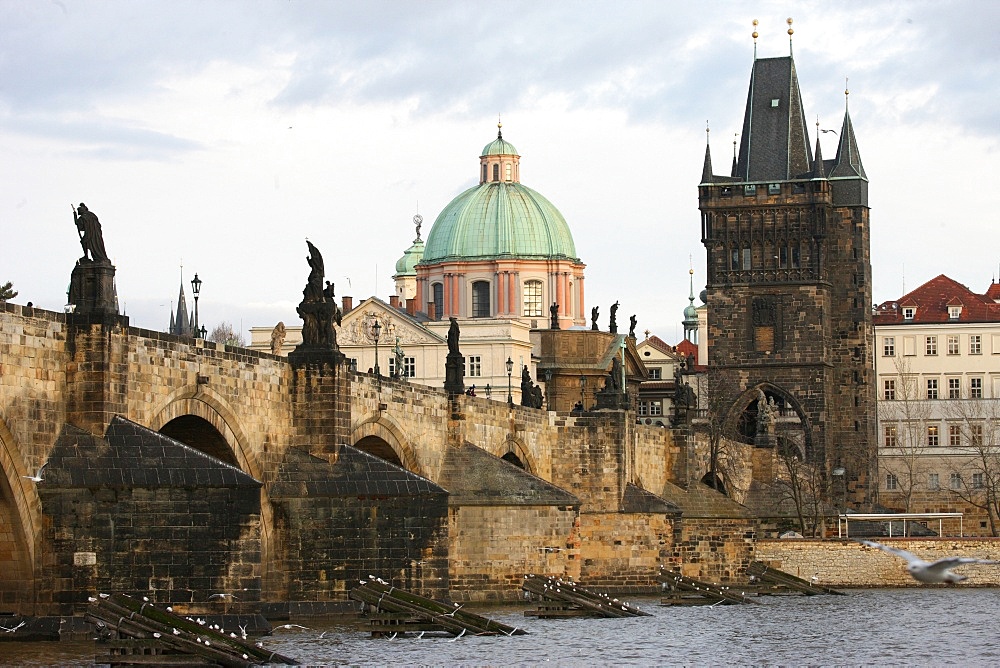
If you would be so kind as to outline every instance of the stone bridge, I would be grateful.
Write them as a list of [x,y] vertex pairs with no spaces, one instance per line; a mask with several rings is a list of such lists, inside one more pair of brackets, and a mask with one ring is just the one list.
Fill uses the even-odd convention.
[[685,433],[639,425],[629,411],[549,412],[356,373],[337,363],[298,364],[273,355],[130,327],[126,316],[58,313],[11,304],[0,304],[0,612],[47,615],[79,613],[95,591],[135,592],[193,610],[284,614],[334,609],[357,579],[375,573],[403,587],[457,600],[516,599],[524,573],[558,574],[609,587],[654,587],[661,569],[685,568],[688,574],[728,578],[751,558],[752,536],[748,515],[735,503],[709,497],[694,483],[704,471],[688,471]]

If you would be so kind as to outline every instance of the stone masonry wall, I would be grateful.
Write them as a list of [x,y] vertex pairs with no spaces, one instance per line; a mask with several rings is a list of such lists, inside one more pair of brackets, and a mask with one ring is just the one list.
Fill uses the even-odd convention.
[[[830,587],[870,587],[921,586],[906,572],[904,560],[877,549],[865,546],[853,540],[778,539],[757,541],[755,559],[778,569],[807,580],[815,576],[819,584]],[[1000,538],[914,538],[900,539],[880,538],[879,542],[912,552],[925,560],[931,561],[950,556],[963,556],[991,559],[1000,559]],[[955,572],[968,577],[962,586],[1000,586],[1000,565],[970,565],[957,568]]]
[[687,519],[678,523],[674,538],[673,553],[666,570],[675,572],[679,569],[681,575],[715,583],[746,581],[746,570],[753,557],[755,536],[746,519]]
[[674,547],[673,543],[675,526],[673,519],[663,514],[645,513],[587,513],[580,516],[580,552],[581,566],[580,581],[583,585],[621,590],[656,587],[663,564],[669,562]]

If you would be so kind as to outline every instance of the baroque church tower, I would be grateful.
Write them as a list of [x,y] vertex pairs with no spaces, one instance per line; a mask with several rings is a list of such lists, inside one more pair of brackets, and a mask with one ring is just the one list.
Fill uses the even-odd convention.
[[[835,158],[823,159],[818,136],[813,154],[793,57],[757,58],[755,53],[739,147],[729,175],[714,175],[708,146],[699,187],[702,238],[707,254],[707,298],[709,366],[720,380],[711,391],[729,394],[730,418],[745,440],[760,446],[785,448],[817,466],[829,477],[832,501],[868,501],[874,492],[875,430],[872,354],[873,339],[868,187],[849,113],[845,112]],[[756,409],[761,390],[778,408],[777,430],[764,439]]]

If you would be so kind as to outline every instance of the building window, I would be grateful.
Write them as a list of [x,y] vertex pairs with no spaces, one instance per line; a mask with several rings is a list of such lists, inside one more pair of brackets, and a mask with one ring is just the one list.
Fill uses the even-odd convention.
[[972,487],[975,489],[980,489],[984,488],[984,474],[981,472],[977,472],[972,474]]
[[970,445],[973,447],[981,447],[983,443],[983,424],[969,424],[970,438]]
[[543,315],[542,306],[542,282],[538,280],[531,280],[524,284],[523,304],[525,317],[540,317]]
[[884,400],[889,401],[895,400],[896,383],[895,379],[885,379],[884,382]]
[[883,342],[883,356],[889,357],[893,357],[895,354],[895,341],[894,337],[884,337]]
[[779,249],[778,264],[779,268],[786,268],[787,264],[788,254],[787,247],[781,246]]
[[932,490],[940,490],[940,485],[939,474],[935,473],[928,473],[928,488]]
[[983,399],[983,378],[970,378],[970,398],[975,399]]
[[950,484],[950,489],[955,490],[960,490],[962,485],[962,478],[960,473],[954,472],[950,474],[949,480]]
[[443,301],[443,283],[434,283],[432,286],[432,299],[434,304],[435,316],[434,314],[435,319],[440,319],[444,317]]
[[959,319],[962,310],[961,306],[949,306],[948,308],[949,318],[953,320]]
[[886,490],[891,491],[897,490],[899,485],[898,478],[895,474],[890,473],[886,475]]
[[512,166],[510,163],[506,163],[505,166],[505,181],[511,181],[511,172]]
[[742,267],[745,270],[750,270],[752,267],[752,253],[750,248],[744,248],[742,254],[743,258]]
[[791,267],[795,269],[800,268],[800,252],[798,247],[794,246],[791,249]]
[[468,364],[468,371],[467,375],[471,377],[479,377],[482,375],[481,368],[481,356],[467,356]]
[[768,184],[768,195],[781,195],[781,185],[776,183],[771,183],[773,184]]
[[937,447],[939,444],[939,427],[936,425],[927,425],[927,447]]
[[660,367],[647,367],[648,374],[648,378],[652,380],[658,380],[662,378],[662,371]]
[[903,314],[904,320],[913,320],[915,315],[915,307],[904,307],[903,310]]
[[662,415],[662,403],[658,400],[653,401],[642,401],[638,402],[638,415],[643,416],[658,416]]
[[982,336],[977,334],[969,335],[969,355],[978,355],[982,354]]
[[949,435],[949,446],[954,447],[961,447],[961,427],[958,425],[948,425]]
[[345,362],[349,370],[356,372],[357,370],[357,358],[345,358]]
[[[403,360],[401,377],[409,378],[415,376],[415,357],[404,357]],[[389,356],[389,375],[392,377],[396,376],[396,367],[395,369],[396,360],[394,356]]]
[[739,269],[739,249],[732,249],[730,259],[730,269],[735,271]]
[[925,354],[928,356],[937,356],[937,336],[926,336],[925,339]]
[[472,317],[477,318],[485,318],[491,316],[490,307],[490,283],[487,281],[476,281],[472,283]]
[[897,425],[884,425],[884,447],[889,448],[893,448],[897,447]]
[[745,196],[751,196],[756,194],[756,185],[753,184],[749,185],[744,185],[744,192]]
[[499,163],[495,163],[494,165],[493,163],[493,181],[495,182],[499,181]]
[[939,398],[938,393],[938,379],[931,378],[926,380],[926,399],[931,399],[935,400]]
[[948,399],[961,399],[961,378],[947,378],[948,386]]
[[960,355],[959,346],[959,335],[948,335],[947,340],[947,355]]
[[486,182],[487,178],[487,165],[484,163],[482,166],[482,179],[481,177],[482,182]]

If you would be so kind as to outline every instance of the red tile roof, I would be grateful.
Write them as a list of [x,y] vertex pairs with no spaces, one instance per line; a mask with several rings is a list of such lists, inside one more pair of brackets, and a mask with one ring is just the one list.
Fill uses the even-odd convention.
[[678,343],[675,349],[679,353],[683,354],[685,357],[690,356],[697,358],[698,346],[686,339],[685,339]]
[[[1000,285],[993,283],[986,295],[976,294],[963,285],[942,274],[896,300],[884,302],[876,307],[874,318],[874,325],[909,323],[919,324],[953,322],[1000,322],[1000,305],[991,294],[995,294],[1000,299]],[[948,306],[961,306],[960,318],[952,319],[949,315]],[[914,317],[910,320],[904,320],[902,307],[915,307]]]

